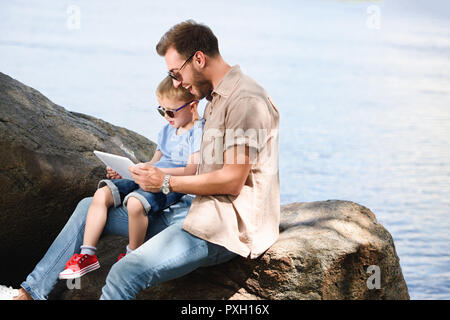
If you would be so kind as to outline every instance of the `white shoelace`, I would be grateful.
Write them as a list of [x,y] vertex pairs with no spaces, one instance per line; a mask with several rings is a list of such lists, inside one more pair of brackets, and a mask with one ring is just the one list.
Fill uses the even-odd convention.
[[13,298],[14,297],[18,295],[19,293],[18,289],[13,289],[12,287],[8,287],[1,285],[0,286],[0,300],[12,300]]

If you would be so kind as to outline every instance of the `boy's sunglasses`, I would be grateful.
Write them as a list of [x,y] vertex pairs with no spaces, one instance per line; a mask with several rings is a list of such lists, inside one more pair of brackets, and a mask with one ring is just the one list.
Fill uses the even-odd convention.
[[200,100],[193,100],[174,110],[168,110],[161,106],[159,106],[158,105],[157,110],[160,114],[160,115],[164,117],[167,114],[170,118],[174,118],[175,116],[175,112],[177,112],[183,108],[189,105],[194,102],[198,102]]

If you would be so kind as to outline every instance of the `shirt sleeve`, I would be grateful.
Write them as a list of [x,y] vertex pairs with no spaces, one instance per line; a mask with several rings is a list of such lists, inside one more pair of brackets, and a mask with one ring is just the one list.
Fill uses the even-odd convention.
[[165,127],[164,127],[159,131],[157,141],[156,151],[161,150],[162,140],[163,136],[163,132]]
[[272,124],[271,116],[268,107],[268,102],[267,102],[260,98],[252,97],[246,97],[240,99],[229,106],[226,118],[226,129],[224,135],[224,150],[234,146],[247,146],[254,149],[258,152],[265,146]]

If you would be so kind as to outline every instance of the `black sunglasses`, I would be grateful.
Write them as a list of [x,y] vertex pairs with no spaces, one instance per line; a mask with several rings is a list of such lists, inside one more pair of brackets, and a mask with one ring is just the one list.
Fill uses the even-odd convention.
[[180,81],[177,76],[179,73],[189,60],[191,60],[197,51],[195,51],[182,65],[175,74],[173,71],[174,70],[168,71],[168,76],[177,81]]
[[174,110],[168,110],[161,106],[159,106],[158,105],[157,110],[160,114],[160,115],[164,117],[166,113],[170,118],[174,118],[175,116],[175,112],[176,112],[189,105],[194,102],[198,102],[200,100],[193,100]]

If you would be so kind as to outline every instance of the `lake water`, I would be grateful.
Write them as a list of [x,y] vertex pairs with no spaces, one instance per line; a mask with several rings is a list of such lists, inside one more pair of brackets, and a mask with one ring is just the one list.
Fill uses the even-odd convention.
[[450,18],[450,4],[446,1],[289,1],[191,1],[187,2],[79,0],[65,1],[0,1],[0,71],[40,91],[54,102],[70,110],[89,114],[135,131],[153,140],[164,121],[153,108],[158,104],[153,91],[166,72],[164,60],[157,55],[154,48],[162,34],[177,22],[190,18],[208,24],[218,37],[221,52],[227,62],[240,65],[243,71],[258,81],[270,92],[280,111],[280,174],[282,203],[338,199],[354,201],[371,209],[393,236],[411,299],[450,299]]

